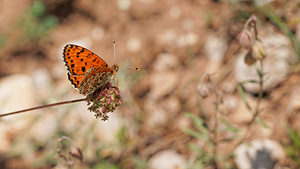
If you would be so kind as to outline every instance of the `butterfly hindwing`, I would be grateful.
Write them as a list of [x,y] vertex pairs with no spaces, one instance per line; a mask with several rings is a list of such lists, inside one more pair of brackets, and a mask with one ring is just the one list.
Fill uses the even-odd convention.
[[94,67],[90,69],[89,69],[87,73],[85,75],[80,84],[79,91],[80,94],[88,94],[96,90],[97,89],[101,88],[109,81],[113,74],[113,70],[107,67]]

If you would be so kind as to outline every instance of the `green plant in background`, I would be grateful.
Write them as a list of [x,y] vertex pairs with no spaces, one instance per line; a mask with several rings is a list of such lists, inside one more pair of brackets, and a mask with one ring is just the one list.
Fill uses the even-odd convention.
[[94,169],[120,169],[118,166],[107,162],[100,162],[94,167],[92,168]]
[[136,156],[132,158],[133,163],[135,167],[133,168],[138,169],[145,169],[149,168],[148,165],[147,160],[145,158],[141,158],[141,157]]
[[[215,138],[210,135],[210,133],[211,129],[208,128],[203,120],[195,115],[190,113],[186,113],[186,116],[191,119],[192,119],[194,128],[196,129],[190,129],[188,128],[183,130],[184,132],[193,137],[202,141],[201,145],[204,145],[201,147],[194,143],[189,143],[189,149],[193,152],[195,156],[195,160],[190,164],[188,166],[189,169],[193,169],[204,168],[208,166],[217,165],[216,163],[220,163],[224,168],[233,168],[232,164],[228,161],[234,157],[232,155],[226,156],[222,156],[215,153],[214,151],[217,144]],[[228,132],[232,132],[236,135],[239,131],[239,129],[234,127],[225,120],[223,118],[221,121],[224,127],[217,129],[216,133]],[[222,141],[226,141],[224,140],[219,140]]]
[[294,130],[287,126],[286,131],[291,140],[291,143],[285,146],[285,149],[288,156],[295,162],[297,166],[296,168],[299,168],[300,166],[300,139],[299,132],[296,130]]
[[287,35],[292,43],[293,46],[298,58],[299,61],[300,59],[300,42],[296,37],[295,35],[284,21],[275,13],[273,7],[269,5],[267,5],[262,8],[259,8],[259,10],[265,14],[270,20],[273,23],[284,33]]
[[25,40],[37,40],[42,37],[44,36],[53,28],[58,24],[58,20],[55,16],[47,14],[45,4],[41,1],[34,1],[29,9],[24,15],[19,22],[19,26],[23,28],[24,30],[24,34],[22,38]]
[[[187,128],[183,130],[185,133],[191,136],[204,142],[208,149],[211,149],[213,143],[209,135],[209,130],[202,119],[193,114],[189,113],[186,113],[186,116],[192,120],[194,125],[195,129],[191,129]],[[195,154],[195,158],[194,162],[191,163],[193,164],[189,164],[188,167],[190,169],[202,168],[206,166],[212,165],[213,161],[213,154],[211,151],[203,149],[194,143],[189,143],[189,149]]]
[[4,46],[6,39],[4,35],[0,35],[0,48]]

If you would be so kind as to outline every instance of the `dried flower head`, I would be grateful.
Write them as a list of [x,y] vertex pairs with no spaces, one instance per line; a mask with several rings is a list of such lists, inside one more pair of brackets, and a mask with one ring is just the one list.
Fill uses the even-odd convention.
[[204,99],[210,94],[211,90],[208,84],[206,83],[200,83],[199,85],[198,83],[197,90],[199,95]]
[[244,26],[243,30],[239,34],[237,38],[238,38],[240,45],[248,50],[248,53],[245,58],[245,62],[247,65],[251,65],[255,63],[258,60],[262,60],[266,57],[266,53],[264,49],[263,44],[259,38],[258,37],[258,32],[256,26],[257,19],[255,16],[251,16],[247,21]]
[[112,112],[116,109],[116,107],[120,105],[122,102],[122,101],[118,87],[115,87],[110,84],[112,83],[107,83],[104,87],[95,91],[94,93],[87,95],[86,100],[88,104],[88,109],[93,112],[95,113],[96,118],[100,118],[103,120],[107,120],[108,118],[107,113]]
[[211,92],[210,84],[209,84],[211,81],[209,74],[205,72],[202,76],[200,82],[197,86],[197,91],[200,96],[204,99],[208,96]]
[[68,168],[72,168],[76,162],[82,162],[83,160],[83,155],[79,147],[76,146],[71,138],[67,136],[63,136],[59,138],[54,138],[57,144],[56,145],[56,160],[58,164],[64,166]]
[[247,49],[251,49],[252,41],[253,41],[250,31],[246,30],[248,29],[243,29],[243,30],[240,34],[239,32],[238,39],[241,46]]

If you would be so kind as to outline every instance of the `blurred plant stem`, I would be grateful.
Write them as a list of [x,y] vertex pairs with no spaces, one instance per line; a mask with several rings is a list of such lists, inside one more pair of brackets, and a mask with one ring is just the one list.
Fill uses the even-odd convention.
[[259,90],[258,97],[255,110],[254,114],[251,121],[250,120],[249,125],[251,125],[255,120],[258,115],[259,115],[260,111],[259,109],[260,107],[261,100],[263,96],[263,75],[264,77],[263,68],[263,60],[259,60],[260,69],[257,69],[257,73],[259,77]]
[[[251,128],[253,123],[255,122],[261,111],[260,110],[260,106],[263,95],[263,83],[264,85],[263,76],[264,76],[263,69],[263,60],[259,60],[259,62],[260,68],[256,68],[257,73],[259,77],[259,81],[257,82],[259,85],[259,89],[258,98],[256,104],[251,121],[248,122],[247,126],[248,126],[246,130],[247,130],[246,134],[243,136],[237,144],[236,146],[237,146],[244,142],[247,137],[247,134],[250,129]],[[248,110],[251,110],[251,106],[250,109]]]
[[40,106],[30,108],[21,110],[8,113],[2,114],[0,114],[0,118],[11,115],[18,114],[30,111],[35,110],[51,107],[57,106],[60,105],[73,103],[83,101],[85,101],[85,98],[81,99],[79,99],[66,101],[54,103]]
[[213,132],[213,145],[214,143],[213,150],[213,154],[214,166],[216,169],[219,168],[218,163],[218,145],[219,141],[218,136],[218,124],[219,126],[218,121],[219,109],[219,105],[221,101],[220,95],[219,95],[218,91],[215,91],[216,95],[216,99],[217,101],[215,103],[215,107],[214,120],[215,120]]

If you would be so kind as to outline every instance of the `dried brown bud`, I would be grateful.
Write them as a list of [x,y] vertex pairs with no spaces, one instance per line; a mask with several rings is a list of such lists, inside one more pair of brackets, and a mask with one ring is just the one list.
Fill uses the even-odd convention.
[[256,61],[255,57],[254,59],[252,55],[252,50],[251,50],[249,51],[248,51],[247,55],[245,57],[244,62],[248,65],[253,65]]
[[198,85],[197,88],[198,94],[204,99],[209,95],[211,91],[209,85],[206,83],[202,83]]
[[80,149],[77,147],[75,149],[73,146],[69,152],[70,155],[75,158],[79,159],[81,162],[83,159],[83,155]]
[[237,37],[241,46],[247,48],[245,49],[250,49],[252,45],[252,40],[253,42],[251,34],[248,30],[244,29],[243,30],[241,33],[239,33],[238,37]]

